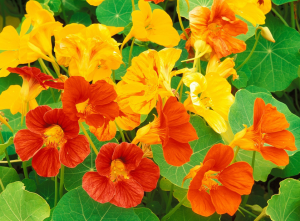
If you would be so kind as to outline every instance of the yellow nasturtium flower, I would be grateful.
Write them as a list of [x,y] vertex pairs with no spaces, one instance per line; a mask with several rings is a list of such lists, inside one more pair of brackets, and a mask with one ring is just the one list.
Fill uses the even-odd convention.
[[155,9],[152,14],[151,8],[148,2],[143,0],[139,0],[138,5],[140,10],[136,10],[132,12],[132,18],[133,26],[130,32],[124,40],[123,45],[133,37],[141,41],[150,41],[165,47],[172,47],[177,46],[180,40],[179,34],[173,26],[172,20],[168,14],[163,10]]
[[69,72],[70,76],[82,76],[88,81],[103,79],[111,75],[111,70],[115,70],[119,68],[122,63],[122,57],[118,47],[119,45],[111,36],[119,32],[120,28],[110,27],[100,24],[93,24],[88,27],[80,24],[71,24],[66,26],[55,34],[55,50],[57,61],[59,64],[69,68]]
[[203,117],[210,126],[218,133],[222,133],[226,132],[227,128],[228,115],[230,106],[234,103],[234,97],[231,93],[231,86],[225,78],[221,77],[216,73],[208,73],[204,76],[199,73],[185,73],[183,79],[183,81],[186,86],[190,87],[190,95],[184,103],[186,109],[199,115]]
[[88,3],[93,6],[97,6],[101,4],[104,0],[86,0],[87,2]]
[[265,24],[265,18],[266,20],[265,13],[266,15],[270,11],[272,7],[272,3],[271,0],[242,0],[244,1],[238,0],[225,0],[229,6],[235,13],[236,14],[242,17],[251,23],[255,26],[258,24]]

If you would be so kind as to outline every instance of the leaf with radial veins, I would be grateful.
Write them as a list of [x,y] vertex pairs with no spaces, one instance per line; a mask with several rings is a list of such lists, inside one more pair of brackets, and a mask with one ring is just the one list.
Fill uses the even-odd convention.
[[272,0],[273,3],[277,5],[281,5],[289,2],[298,1],[296,0]]
[[188,0],[190,8],[188,8],[187,1],[185,0],[179,0],[180,12],[181,17],[186,17],[184,18],[189,19],[189,12],[195,8],[195,7],[200,6],[211,8],[212,4],[213,4],[213,0]]
[[[191,117],[190,122],[194,127],[198,135],[199,139],[191,142],[190,143],[191,148],[193,149],[193,153],[191,157],[189,162],[186,163],[179,167],[168,164],[165,160],[163,155],[162,146],[160,145],[151,145],[153,153],[154,160],[158,165],[160,169],[161,175],[165,177],[174,184],[181,187],[182,182],[184,177],[189,173],[190,169],[199,164],[203,161],[206,154],[212,145],[219,143],[223,143],[221,136],[215,132],[208,126],[207,126],[205,121],[200,117],[195,115]],[[183,187],[188,188],[190,182],[186,181]]]

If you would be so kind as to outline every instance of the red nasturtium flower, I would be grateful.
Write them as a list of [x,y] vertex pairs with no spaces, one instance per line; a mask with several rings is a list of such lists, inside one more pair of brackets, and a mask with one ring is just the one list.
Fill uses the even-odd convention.
[[[254,105],[253,125],[249,128],[245,128],[241,131],[236,134],[230,146],[238,146],[243,149],[247,150],[256,151],[260,152],[264,159],[270,161],[279,166],[286,166],[289,162],[289,157],[285,150],[294,151],[298,149],[295,145],[295,137],[290,131],[286,130],[289,126],[284,114],[280,113],[277,108],[269,104],[265,105],[265,102],[260,98],[256,98]],[[264,146],[265,143],[272,146]]]
[[229,7],[225,0],[214,0],[211,10],[206,7],[199,6],[193,9],[189,14],[191,31],[192,33],[192,44],[197,40],[201,40],[205,41],[213,48],[217,55],[219,59],[227,56],[233,53],[238,53],[243,52],[246,48],[246,43],[233,37],[243,34],[246,34],[248,30],[247,24],[241,20],[237,19],[234,12]]
[[201,166],[196,166],[196,169],[191,169],[191,172],[187,176],[187,178],[193,178],[189,186],[187,198],[191,203],[193,212],[206,217],[211,215],[216,212],[219,214],[223,214],[227,213],[232,216],[235,214],[241,202],[241,195],[250,195],[252,187],[254,183],[252,166],[245,162],[237,162],[231,165],[230,164],[234,157],[234,150],[229,146],[221,144],[215,144],[207,153]]
[[[113,101],[117,98],[117,94],[112,85],[103,80],[99,80],[94,84],[89,84],[83,77],[79,76],[73,76],[66,80],[64,87],[64,93],[62,99],[64,113],[73,121],[84,121],[91,127],[92,127],[91,131],[95,131],[95,128],[97,128],[109,126],[110,121],[112,121],[119,116],[119,108],[118,104]],[[94,136],[97,136],[96,132]]]
[[86,192],[96,201],[102,203],[109,202],[117,206],[127,208],[134,207],[140,204],[144,195],[144,191],[149,192],[156,188],[157,182],[160,176],[159,167],[151,160],[147,158],[143,158],[143,151],[134,144],[130,144],[124,142],[120,144],[109,143],[102,146],[96,160],[96,166],[97,172],[87,172],[83,177],[83,181],[82,185]]
[[32,166],[40,176],[47,177],[52,177],[57,175],[61,166],[61,163],[67,167],[74,168],[86,158],[90,152],[89,143],[87,139],[84,135],[78,135],[79,131],[79,127],[78,122],[71,121],[64,113],[62,109],[52,109],[48,106],[44,105],[38,107],[33,110],[29,111],[26,117],[26,125],[28,129],[24,129],[17,132],[14,141],[16,151],[22,161],[26,161],[32,158]]
[[170,97],[166,102],[163,108],[162,104],[162,100],[160,96],[159,97],[156,108],[157,109],[158,117],[155,117],[154,121],[143,127],[138,130],[136,137],[131,143],[137,143],[139,142],[147,144],[158,144],[162,143],[163,152],[166,162],[172,165],[176,166],[180,166],[189,161],[193,151],[190,146],[188,142],[198,139],[197,133],[193,127],[189,122],[190,117],[182,103],[178,102],[175,97]]

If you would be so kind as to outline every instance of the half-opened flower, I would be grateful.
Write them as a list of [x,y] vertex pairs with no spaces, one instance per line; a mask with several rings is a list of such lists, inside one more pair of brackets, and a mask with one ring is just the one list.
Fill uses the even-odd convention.
[[155,117],[154,121],[143,127],[138,130],[136,137],[131,143],[137,143],[139,142],[147,144],[162,144],[162,146],[164,157],[167,163],[176,166],[180,166],[185,163],[189,161],[193,151],[190,146],[189,142],[198,139],[197,133],[194,128],[189,122],[190,118],[184,107],[175,97],[170,97],[167,101],[163,108],[161,99],[159,95],[159,97],[156,108],[158,113],[158,117]]
[[241,195],[250,195],[252,187],[254,183],[252,166],[245,162],[237,162],[231,165],[230,164],[234,157],[234,152],[232,147],[221,144],[216,144],[209,150],[200,166],[196,166],[187,176],[187,178],[193,178],[189,186],[187,198],[191,203],[193,211],[199,215],[208,217],[214,213],[223,214],[227,213],[232,216],[235,214],[241,202]]
[[246,43],[233,37],[243,34],[246,34],[248,30],[247,24],[244,22],[236,18],[234,13],[229,7],[225,0],[214,0],[211,10],[206,7],[199,6],[190,11],[189,15],[190,21],[190,26],[192,34],[191,36],[194,40],[191,41],[194,42],[197,40],[202,40],[207,42],[213,49],[216,53],[219,59],[227,56],[233,53],[238,53],[243,52],[246,48]]
[[258,151],[262,155],[265,160],[268,160],[279,166],[286,166],[289,162],[289,157],[286,150],[291,151],[297,150],[297,147],[295,145],[295,137],[290,131],[286,130],[289,126],[284,114],[279,112],[276,107],[275,107],[270,104],[265,105],[265,102],[260,98],[256,98],[254,105],[253,125],[248,128],[247,127],[241,131],[236,134],[230,146],[238,146],[243,149],[253,151]]
[[109,143],[102,146],[96,160],[96,166],[97,172],[87,172],[83,177],[82,188],[96,201],[102,203],[109,202],[117,206],[127,208],[134,207],[141,203],[142,199],[144,196],[144,192],[149,192],[156,188],[157,182],[160,176],[159,167],[151,160],[147,158],[143,158],[143,151],[138,147],[136,145],[122,142],[121,144]]
[[78,122],[71,121],[64,113],[62,109],[52,109],[48,106],[44,105],[36,108],[28,113],[26,117],[26,125],[28,129],[24,129],[17,132],[14,141],[17,154],[19,155],[22,161],[26,161],[32,158],[32,166],[40,176],[47,177],[52,177],[57,175],[62,164],[68,167],[73,168],[83,161],[90,153],[89,143],[87,139],[84,135],[78,135],[79,131],[79,127]]

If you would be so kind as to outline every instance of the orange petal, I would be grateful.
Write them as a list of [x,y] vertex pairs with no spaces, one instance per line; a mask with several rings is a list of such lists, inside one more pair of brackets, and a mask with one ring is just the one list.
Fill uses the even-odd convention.
[[188,199],[190,202],[192,206],[192,210],[199,215],[207,217],[213,214],[216,210],[213,204],[210,196],[206,191],[202,190],[201,191],[197,190],[189,189],[188,194]]
[[288,163],[289,165],[289,157],[285,150],[276,148],[276,147],[269,146],[265,146],[260,149],[260,152],[264,159],[270,161],[275,164],[279,166],[286,166]]
[[260,98],[256,98],[254,105],[253,122],[254,131],[255,130],[257,130],[261,122],[262,117],[264,113],[265,105],[265,104],[264,100]]
[[180,125],[189,122],[190,117],[185,108],[184,109],[184,105],[177,101],[178,100],[174,97],[170,97],[167,101],[163,109],[164,114],[168,117],[168,125],[171,127]]
[[196,131],[192,125],[193,124],[187,123],[186,123],[179,126],[173,127],[169,127],[169,136],[175,140],[179,142],[186,143],[187,143],[194,140],[198,139],[198,137]]
[[293,134],[289,131],[285,130],[277,132],[265,134],[264,139],[263,137],[264,142],[269,144],[275,147],[280,149],[284,149],[288,150],[293,151],[297,150],[297,147],[295,145],[295,138]]
[[89,127],[90,131],[96,136],[99,141],[106,141],[110,140],[115,137],[116,133],[116,126],[114,122],[115,121],[110,121],[106,119],[106,122],[101,126],[103,127],[96,128],[92,126]]
[[215,207],[218,214],[223,214],[227,213],[231,216],[233,216],[236,212],[241,202],[241,195],[230,190],[224,186],[219,186],[215,189],[210,190],[210,194],[212,199],[213,204]]

